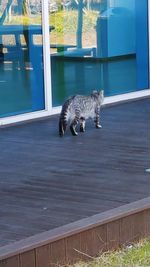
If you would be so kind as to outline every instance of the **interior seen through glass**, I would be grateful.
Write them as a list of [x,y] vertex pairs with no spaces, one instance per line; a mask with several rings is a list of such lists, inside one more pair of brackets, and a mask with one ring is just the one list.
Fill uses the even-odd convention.
[[148,79],[148,5],[147,0],[70,0],[58,1],[54,0],[49,2],[50,6],[50,25],[54,27],[51,33],[51,58],[52,80],[53,106],[61,105],[68,96],[76,94],[88,94],[94,89],[104,89],[105,96],[111,96],[144,89],[149,88]]
[[0,117],[7,117],[13,115],[25,113],[45,109],[44,85],[43,74],[43,53],[42,34],[41,5],[40,0],[36,1],[30,0],[1,0],[0,3]]

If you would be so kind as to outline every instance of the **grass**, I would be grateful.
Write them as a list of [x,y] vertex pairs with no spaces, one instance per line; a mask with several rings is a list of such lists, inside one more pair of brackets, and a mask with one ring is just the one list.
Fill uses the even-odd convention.
[[[79,11],[73,10],[66,11],[62,10],[55,13],[52,13],[50,16],[50,24],[55,26],[55,30],[57,33],[61,33],[68,32],[66,33],[72,32],[70,33],[76,32],[77,28],[78,12]],[[97,15],[98,17],[98,12],[90,10],[83,14],[83,32],[92,31],[96,24]]]
[[[78,11],[76,10],[70,10],[68,11],[62,10],[51,14],[50,17],[49,22],[50,20],[50,25],[52,25],[56,28],[51,32],[51,41],[52,43],[67,44],[76,44],[76,38],[78,19]],[[84,13],[83,17],[82,38],[83,42],[83,46],[88,46],[87,41],[87,39],[89,43],[90,39],[89,36],[91,36],[91,33],[95,32],[96,21],[98,14],[96,11],[91,11],[91,10]],[[88,38],[84,37],[87,35]]]
[[150,237],[149,239],[143,240],[138,243],[134,245],[129,246],[123,249],[113,252],[109,252],[105,253],[93,260],[89,262],[86,263],[80,262],[71,267],[149,267],[150,265]]
[[[49,19],[50,25],[56,26],[54,32],[61,33],[68,32],[66,33],[72,32],[70,33],[76,32],[77,28],[78,12],[77,10],[70,10],[68,11],[63,10],[53,13],[51,13]],[[13,24],[20,25],[25,25],[40,24],[41,26],[41,19],[42,21],[41,15],[37,14],[37,15],[28,16],[24,15],[12,15],[10,19],[11,20],[6,20],[5,24],[9,24],[9,25]],[[85,32],[89,31],[95,27],[98,14],[98,13],[99,12],[90,10],[83,14],[83,32]]]
[[7,24],[10,25],[33,25],[38,24],[36,25],[41,25],[41,16],[39,15],[28,17],[29,16],[19,15],[12,15],[10,20],[5,22],[6,26]]
[[[78,11],[76,10],[61,10],[54,13],[51,13],[49,17],[49,22],[51,26],[52,24],[55,28],[51,33],[51,42],[54,43],[61,43],[59,44],[67,43],[76,44],[76,36],[78,20]],[[96,11],[91,10],[87,10],[87,11],[83,13],[83,21],[82,34],[83,40],[85,43],[84,39],[90,39],[89,36],[90,35],[95,32],[96,21],[99,13]],[[42,19],[40,14],[36,14],[36,15],[29,16],[23,15],[13,15],[9,18],[10,19],[5,21],[5,24],[12,25],[41,25],[41,23]]]

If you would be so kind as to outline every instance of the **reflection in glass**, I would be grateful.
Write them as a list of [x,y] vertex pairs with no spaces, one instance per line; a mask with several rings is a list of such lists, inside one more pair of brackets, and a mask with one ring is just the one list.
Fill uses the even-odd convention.
[[1,0],[0,3],[0,117],[2,117],[35,111],[44,109],[44,93],[43,70],[42,39],[41,18],[41,1],[23,0],[15,1],[17,0]]
[[[53,102],[53,106],[61,105],[65,98],[71,95],[78,94],[86,94],[90,93],[92,89],[98,89],[103,88],[106,96],[125,93],[148,88],[148,31],[147,0],[102,0],[98,1],[94,0],[70,0],[58,1],[49,1],[50,5],[50,25],[55,27],[51,33],[51,58]],[[144,50],[139,49],[144,45]]]

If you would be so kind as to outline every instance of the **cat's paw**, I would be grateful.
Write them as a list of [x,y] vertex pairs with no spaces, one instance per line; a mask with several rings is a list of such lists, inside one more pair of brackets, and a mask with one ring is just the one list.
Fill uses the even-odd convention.
[[85,132],[85,128],[81,127],[80,128],[80,132]]
[[72,135],[74,136],[78,136],[78,133],[75,131],[71,131]]
[[101,129],[102,127],[103,126],[99,124],[97,125],[96,126],[97,129]]
[[70,126],[70,130],[73,136],[77,136],[78,134],[74,128],[75,127]]

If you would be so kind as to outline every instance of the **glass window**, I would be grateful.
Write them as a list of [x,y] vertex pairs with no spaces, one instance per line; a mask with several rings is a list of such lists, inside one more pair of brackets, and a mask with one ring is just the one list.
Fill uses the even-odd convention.
[[1,0],[0,3],[0,117],[8,116],[45,109],[44,91],[43,68],[43,52],[41,20],[41,1],[39,0],[31,1],[33,0]]
[[98,89],[103,88],[105,92],[105,96],[109,96],[119,94],[145,89],[149,87],[148,80],[148,6],[147,0],[102,0],[98,1],[94,0],[70,0],[58,1],[54,0],[49,2],[50,6],[50,24],[53,28],[50,39],[51,45],[51,56],[52,84],[53,106],[61,105],[65,98],[74,94],[88,94],[94,89]]

